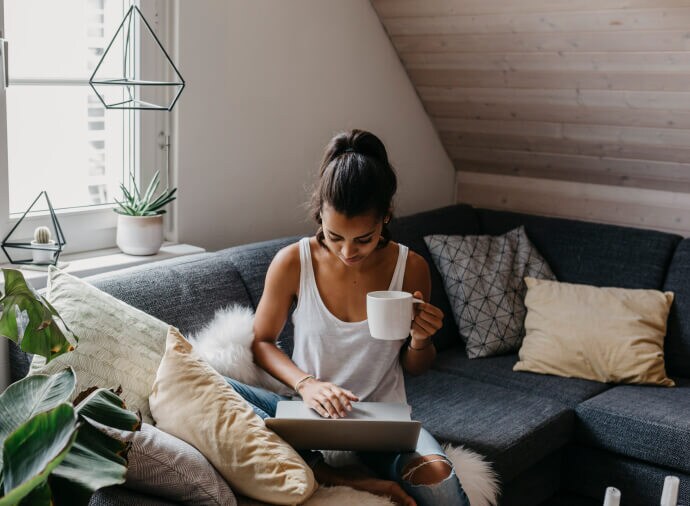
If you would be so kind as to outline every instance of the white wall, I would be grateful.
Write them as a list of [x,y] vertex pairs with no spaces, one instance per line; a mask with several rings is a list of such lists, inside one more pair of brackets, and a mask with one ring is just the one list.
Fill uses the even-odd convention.
[[398,216],[453,203],[454,195],[454,169],[397,56],[373,8],[367,0],[199,0],[179,3],[179,44],[177,62],[187,85],[175,110],[177,125],[176,157],[179,194],[176,212],[178,239],[214,250],[241,243],[314,231],[304,206],[325,145],[335,132],[351,128],[369,129],[383,139],[399,177]]

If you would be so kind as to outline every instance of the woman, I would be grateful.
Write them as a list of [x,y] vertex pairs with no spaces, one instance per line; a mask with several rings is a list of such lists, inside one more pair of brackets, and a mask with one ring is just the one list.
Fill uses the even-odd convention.
[[[443,312],[429,303],[417,304],[409,338],[406,342],[377,340],[371,337],[366,320],[366,293],[379,290],[404,290],[423,300],[428,300],[431,286],[428,265],[422,257],[391,240],[386,226],[390,219],[397,180],[382,142],[370,132],[355,130],[336,135],[327,147],[312,201],[313,216],[320,226],[314,237],[306,238],[279,251],[268,269],[264,291],[256,312],[252,349],[255,362],[274,377],[293,388],[306,404],[325,417],[345,417],[353,401],[406,402],[403,373],[421,374],[428,370],[436,354],[431,337],[442,325]],[[344,485],[391,497],[396,503],[408,506],[470,505],[451,464],[435,439],[422,428],[416,451],[403,453],[361,452],[358,457],[378,475],[373,478],[356,469],[337,469],[329,467],[318,452],[302,452],[319,482],[331,485]],[[274,415],[277,402],[284,397],[228,379],[229,383],[264,417]],[[275,345],[294,301],[294,352],[290,358]]]

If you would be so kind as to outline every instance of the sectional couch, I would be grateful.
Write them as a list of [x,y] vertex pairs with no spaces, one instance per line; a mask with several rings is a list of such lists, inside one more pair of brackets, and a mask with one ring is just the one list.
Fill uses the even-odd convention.
[[[690,505],[690,239],[662,232],[475,208],[460,204],[393,220],[390,227],[394,238],[424,256],[432,269],[432,302],[446,314],[443,328],[434,338],[439,353],[432,370],[422,376],[406,378],[408,397],[415,418],[440,439],[472,448],[493,463],[502,483],[501,505],[601,505],[606,485],[617,486],[623,493],[623,506],[658,504],[665,475],[671,474],[681,477],[680,504]],[[605,286],[670,290],[677,294],[671,312],[665,346],[666,370],[678,385],[674,388],[611,385],[591,381],[511,371],[517,355],[468,360],[458,334],[440,276],[434,266],[422,237],[431,234],[502,234],[521,225],[560,281]],[[290,237],[165,261],[88,279],[97,287],[189,333],[195,331],[212,317],[215,309],[235,303],[256,307],[261,296],[266,269],[277,251],[298,238]],[[98,492],[91,501],[93,505],[138,504],[165,504],[116,487]],[[26,374],[29,358],[11,345],[11,371],[13,381]],[[287,353],[291,351],[292,325],[287,323],[278,342]]]

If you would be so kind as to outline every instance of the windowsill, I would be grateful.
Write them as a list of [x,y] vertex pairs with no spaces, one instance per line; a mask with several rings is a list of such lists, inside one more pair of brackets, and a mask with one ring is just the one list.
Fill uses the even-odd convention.
[[[117,248],[105,249],[60,256],[57,267],[68,273],[77,277],[84,277],[175,257],[205,252],[203,248],[187,244],[165,243],[156,255],[144,256],[136,256],[124,254]],[[46,288],[47,278],[47,267],[30,267],[7,263],[0,265],[1,268],[10,268],[20,270],[26,279],[36,289]],[[0,285],[4,284],[0,275]]]

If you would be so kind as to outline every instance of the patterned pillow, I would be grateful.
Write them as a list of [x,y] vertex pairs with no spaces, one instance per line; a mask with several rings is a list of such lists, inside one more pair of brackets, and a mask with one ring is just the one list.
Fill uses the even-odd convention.
[[187,443],[148,424],[143,423],[140,431],[133,432],[119,431],[109,427],[102,429],[115,437],[132,444],[128,456],[128,467],[125,487],[174,501],[180,504],[199,506],[217,505],[222,506],[235,506],[237,502],[235,496],[229,486],[215,469],[197,449]]
[[141,411],[143,422],[152,423],[148,399],[154,379],[164,351],[168,325],[148,314],[125,303],[81,280],[51,266],[49,270],[47,298],[73,332],[80,338],[75,350],[57,357],[46,364],[43,357],[34,355],[29,374],[51,374],[68,366],[74,367],[77,378],[77,386],[73,396],[92,386],[107,388],[122,387],[122,397],[129,410]]
[[443,278],[444,284],[461,337],[466,343],[466,349],[469,359],[515,352],[520,348],[524,334],[525,309],[524,300],[527,289],[524,280],[525,276],[551,280],[556,280],[549,266],[528,239],[523,226],[500,236],[459,236],[437,235],[426,236],[425,240],[434,262]]

